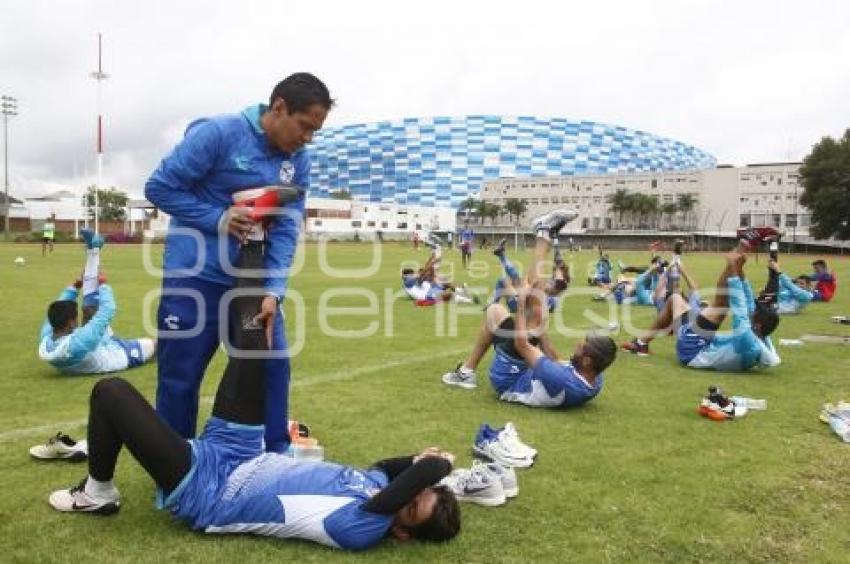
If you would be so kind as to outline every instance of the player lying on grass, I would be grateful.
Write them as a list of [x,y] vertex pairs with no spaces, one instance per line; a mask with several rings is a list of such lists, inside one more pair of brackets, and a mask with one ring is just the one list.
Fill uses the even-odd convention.
[[571,407],[580,405],[594,398],[601,391],[604,379],[603,372],[614,360],[617,347],[609,337],[588,335],[585,340],[577,345],[569,362],[565,362],[552,344],[546,329],[547,308],[545,304],[544,282],[540,277],[546,266],[546,257],[550,238],[555,237],[565,222],[556,210],[535,222],[536,240],[533,259],[528,278],[518,289],[516,316],[512,316],[502,304],[490,304],[485,311],[485,319],[469,357],[454,370],[443,375],[443,383],[468,388],[476,387],[475,370],[489,347],[493,345],[495,353],[489,372],[491,384],[501,400],[537,407]]
[[[246,533],[310,540],[334,547],[356,550],[371,547],[390,534],[400,539],[415,538],[444,542],[459,533],[460,517],[457,501],[449,489],[435,485],[452,470],[452,455],[430,448],[418,455],[381,460],[366,470],[326,462],[297,460],[280,453],[266,453],[263,445],[266,385],[264,358],[237,358],[232,353],[216,394],[211,417],[199,439],[185,440],[165,422],[135,388],[123,379],[109,378],[97,382],[92,391],[88,427],[88,475],[77,486],[52,492],[48,503],[58,511],[112,514],[120,510],[120,494],[113,481],[119,453],[125,445],[158,486],[158,504],[194,529],[210,533]],[[268,339],[258,319],[261,298],[242,295],[231,302],[233,345],[244,353],[268,350]]]
[[[501,239],[492,253],[498,257],[506,275],[497,280],[492,298],[490,303],[498,303],[504,298],[510,313],[517,313],[517,288],[523,283],[517,267],[507,258],[505,250],[506,239]],[[547,309],[550,313],[556,309],[560,295],[568,288],[570,280],[569,268],[563,259],[558,246],[554,245],[553,267],[550,279],[546,281],[543,290],[546,296]]]
[[[737,371],[748,370],[757,366],[777,366],[780,360],[769,338],[777,326],[779,318],[772,304],[754,301],[751,287],[744,277],[743,265],[747,259],[742,247],[727,254],[726,264],[718,280],[712,304],[703,306],[696,286],[686,279],[691,289],[688,301],[679,293],[670,296],[652,326],[646,334],[623,345],[623,349],[642,355],[649,354],[649,344],[656,336],[668,334],[672,329],[676,336],[676,350],[679,361],[686,366],[694,368],[711,368],[721,371]],[[728,335],[717,334],[729,311],[732,318],[732,333]]]
[[[39,357],[64,373],[71,374],[96,374],[112,372],[140,366],[152,358],[155,352],[155,340],[147,338],[128,340],[118,338],[113,335],[110,325],[116,313],[116,304],[112,289],[99,274],[100,251],[103,244],[103,238],[88,230],[82,230],[81,234],[86,242],[86,262],[82,279],[76,281],[64,289],[56,300],[49,305],[46,319],[40,331]],[[80,287],[83,293],[83,324],[78,323],[79,315],[77,300]]]
[[453,300],[458,303],[478,303],[478,298],[469,294],[465,287],[457,287],[449,281],[439,275],[439,267],[441,260],[441,247],[432,241],[426,240],[426,244],[432,246],[432,253],[424,266],[417,271],[411,268],[402,269],[401,276],[402,286],[407,295],[419,305],[432,305],[438,302]]
[[775,304],[777,314],[797,314],[814,299],[814,291],[809,289],[810,281],[808,276],[802,275],[793,280],[787,275],[782,272],[778,260],[771,259],[768,264],[768,281],[764,290],[761,294],[758,301]]
[[602,288],[608,290],[612,287],[610,274],[612,269],[612,266],[608,255],[602,253],[602,248],[599,246],[599,258],[595,266],[595,272],[593,276],[588,277],[588,285]]
[[618,304],[656,305],[655,291],[658,286],[659,280],[664,274],[668,262],[655,255],[651,260],[648,268],[624,267],[631,270],[621,270],[621,272],[633,272],[640,269],[640,274],[634,279],[626,277],[621,274],[611,289],[595,296],[593,300],[602,301],[613,297]]

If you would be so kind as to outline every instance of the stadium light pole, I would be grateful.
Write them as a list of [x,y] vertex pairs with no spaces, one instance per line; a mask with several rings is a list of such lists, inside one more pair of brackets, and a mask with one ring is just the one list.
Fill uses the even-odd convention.
[[4,207],[5,211],[4,222],[4,238],[7,242],[10,237],[10,212],[11,206],[10,202],[9,189],[8,158],[8,121],[11,116],[17,115],[17,99],[3,94],[0,98],[0,111],[3,115],[4,129],[4,178],[5,196]]
[[[98,69],[89,75],[97,81],[97,142],[96,146],[97,154],[97,182],[95,186],[94,201],[94,232],[99,234],[99,190],[102,183],[103,161],[102,92],[102,82],[110,76],[103,71],[102,64],[102,34],[98,32]],[[88,214],[86,214],[86,227],[88,220]]]

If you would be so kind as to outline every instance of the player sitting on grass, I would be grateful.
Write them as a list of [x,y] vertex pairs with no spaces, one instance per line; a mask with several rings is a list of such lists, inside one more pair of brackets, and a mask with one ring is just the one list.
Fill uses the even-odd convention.
[[588,285],[603,288],[607,290],[611,290],[611,277],[610,275],[612,268],[608,255],[602,253],[602,248],[599,246],[599,258],[595,266],[595,274],[588,278]]
[[830,272],[825,261],[820,259],[812,262],[814,272],[809,276],[815,283],[813,300],[827,302],[831,301],[837,288],[837,283],[834,271]]
[[[112,335],[110,324],[116,313],[116,305],[112,289],[109,285],[99,283],[106,280],[99,275],[99,256],[103,238],[88,230],[82,230],[81,234],[86,242],[86,263],[82,280],[78,280],[63,290],[59,298],[48,306],[47,318],[40,331],[39,357],[63,372],[70,374],[95,374],[112,372],[140,366],[152,358],[155,351],[155,340],[147,338],[128,340],[120,339]],[[77,297],[80,287],[83,291],[83,324],[79,325]]]
[[569,362],[564,362],[549,338],[546,328],[547,309],[544,304],[543,281],[539,279],[545,265],[549,242],[566,222],[558,209],[535,221],[536,240],[533,260],[527,281],[518,288],[517,313],[513,318],[502,304],[492,304],[487,307],[484,321],[470,356],[455,369],[442,377],[443,383],[468,388],[475,388],[475,369],[492,343],[496,352],[490,368],[490,382],[501,400],[537,407],[571,407],[581,405],[592,399],[601,391],[603,383],[603,371],[613,362],[616,355],[616,346],[609,337],[588,335],[584,341],[578,344]]
[[793,280],[787,275],[782,272],[778,260],[771,259],[768,264],[768,281],[765,289],[759,297],[759,301],[765,301],[775,304],[777,313],[782,314],[797,314],[814,298],[814,292],[809,289],[810,279],[807,275],[802,275]]
[[[499,303],[504,297],[508,308],[511,313],[517,313],[517,292],[516,288],[520,286],[522,282],[519,272],[516,267],[506,256],[505,251],[506,239],[502,238],[493,252],[498,258],[505,272],[506,276],[499,278],[496,283],[491,303]],[[569,268],[561,256],[559,246],[554,246],[553,268],[551,277],[545,284],[543,290],[546,295],[547,308],[550,313],[557,307],[559,297],[567,288],[570,281]]]
[[594,300],[601,301],[614,297],[617,304],[655,305],[656,301],[654,296],[659,280],[663,276],[667,262],[655,255],[651,260],[649,268],[621,267],[621,272],[633,272],[637,269],[641,271],[639,275],[633,279],[620,275],[616,283],[610,290],[594,296]]
[[[124,445],[157,484],[159,505],[194,529],[210,533],[247,533],[310,540],[334,547],[355,550],[371,547],[389,534],[401,539],[414,538],[444,542],[459,533],[460,518],[457,500],[448,488],[435,485],[452,471],[452,455],[431,448],[418,455],[381,460],[367,471],[328,462],[293,459],[284,454],[264,452],[264,431],[266,380],[263,358],[237,358],[231,355],[217,392],[210,420],[200,438],[185,440],[164,421],[137,390],[122,378],[109,378],[99,381],[92,390],[88,426],[88,475],[75,487],[52,492],[48,503],[58,511],[112,514],[120,510],[120,495],[113,482],[118,456]],[[238,350],[257,353],[270,347],[263,325],[257,323],[261,300],[254,296],[239,296],[231,302],[232,343]]]
[[[778,365],[780,360],[768,336],[775,330],[779,320],[775,310],[769,303],[755,301],[749,284],[744,278],[743,266],[746,260],[742,247],[727,254],[726,265],[718,280],[712,304],[702,307],[698,292],[686,277],[691,290],[688,301],[678,293],[670,296],[649,331],[643,336],[623,345],[624,349],[640,355],[649,354],[649,344],[655,336],[667,334],[671,329],[675,329],[677,357],[681,363],[691,368],[711,368],[721,371],[735,371],[748,370],[758,365],[769,367]],[[732,335],[716,335],[730,309],[732,317]]]

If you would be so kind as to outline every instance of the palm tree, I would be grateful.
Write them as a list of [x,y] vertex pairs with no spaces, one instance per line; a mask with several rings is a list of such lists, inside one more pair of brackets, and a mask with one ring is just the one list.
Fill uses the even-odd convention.
[[458,209],[459,213],[465,213],[466,218],[468,219],[469,213],[473,212],[476,208],[477,201],[472,197],[468,197],[459,204]]
[[485,216],[491,220],[491,225],[495,225],[496,218],[500,216],[502,212],[501,206],[497,204],[487,204],[485,208]]
[[514,218],[517,223],[522,215],[527,211],[527,205],[525,200],[521,200],[516,198],[508,198],[506,201],[504,206],[508,213],[510,218]]
[[661,205],[661,211],[662,225],[664,222],[665,215],[668,220],[672,220],[677,212],[678,208],[677,204],[673,202],[669,202]]
[[479,223],[483,225],[484,218],[486,217],[487,208],[489,204],[483,200],[475,201],[475,212],[479,219]]
[[677,197],[677,206],[679,211],[683,213],[684,218],[684,222],[687,227],[691,227],[691,213],[698,201],[696,196],[693,194],[679,194]]
[[628,197],[629,195],[626,189],[620,187],[614,194],[610,194],[605,198],[610,205],[609,212],[618,214],[618,225],[622,224],[623,220],[623,214],[627,209]]

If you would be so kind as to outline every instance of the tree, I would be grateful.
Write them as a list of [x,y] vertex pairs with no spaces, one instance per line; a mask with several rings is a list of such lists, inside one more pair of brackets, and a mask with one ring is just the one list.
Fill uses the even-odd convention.
[[684,224],[687,228],[691,226],[691,214],[697,203],[697,197],[693,194],[678,194],[676,203],[679,211],[683,214],[684,220]]
[[508,198],[505,203],[505,208],[510,218],[514,218],[517,223],[522,215],[527,211],[527,205],[525,200],[514,198]]
[[331,199],[340,200],[352,200],[352,195],[350,191],[344,189],[340,189],[332,192],[330,194]]
[[502,213],[502,208],[497,204],[487,204],[485,208],[485,217],[491,220],[491,225],[495,225],[495,221]]
[[850,129],[847,129],[842,137],[837,140],[827,136],[814,146],[811,153],[804,159],[799,171],[804,190],[799,202],[812,212],[810,232],[817,239],[835,238],[841,240],[850,240]]
[[618,214],[618,227],[623,221],[623,213],[627,211],[629,200],[629,195],[626,189],[622,188],[618,188],[614,194],[610,194],[605,198],[610,205],[609,212]]
[[[124,221],[126,218],[126,208],[128,201],[128,197],[126,193],[114,187],[106,189],[97,189],[97,195],[99,210],[99,220],[106,221]],[[94,220],[95,202],[95,186],[91,185],[87,187],[85,199],[86,205],[89,209],[89,218]]]
[[474,213],[478,216],[480,224],[483,224],[484,219],[486,215],[488,203],[482,200],[480,200],[475,202]]
[[671,222],[679,210],[677,204],[673,202],[669,202],[662,205],[660,209],[661,215],[661,223],[665,225],[665,217]]

